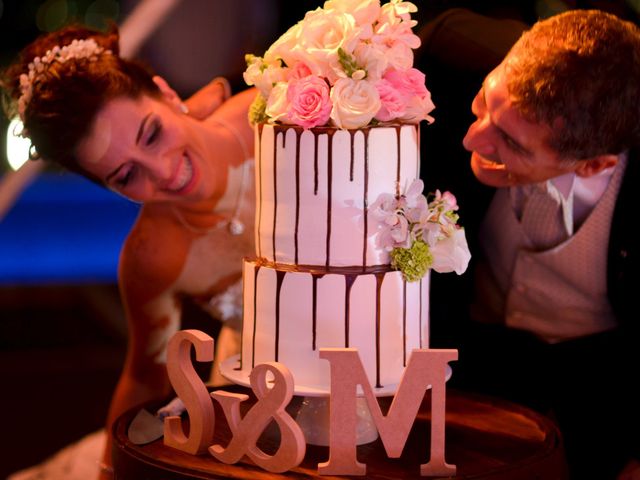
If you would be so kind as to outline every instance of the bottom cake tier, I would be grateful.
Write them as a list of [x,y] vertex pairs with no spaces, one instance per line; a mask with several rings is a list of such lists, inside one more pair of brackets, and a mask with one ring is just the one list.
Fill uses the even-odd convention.
[[244,308],[241,353],[237,369],[240,376],[247,376],[255,365],[276,360],[286,365],[293,374],[297,393],[308,389],[328,393],[330,382],[330,366],[328,361],[319,358],[319,348],[357,348],[370,383],[377,393],[393,394],[413,349],[428,348],[429,316],[429,275],[417,282],[406,282],[401,273],[384,266],[365,271],[347,268],[326,270],[322,268],[270,264],[254,260],[244,260],[243,295]]

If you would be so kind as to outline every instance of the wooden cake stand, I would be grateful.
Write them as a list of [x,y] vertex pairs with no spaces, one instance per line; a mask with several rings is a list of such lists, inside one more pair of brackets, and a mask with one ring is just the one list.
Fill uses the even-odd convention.
[[[447,463],[457,465],[457,478],[503,480],[564,480],[569,478],[565,462],[560,433],[554,423],[548,418],[522,406],[488,397],[473,395],[448,389],[446,408],[446,433],[445,456]],[[317,464],[329,460],[329,447],[308,445],[305,458],[300,466],[284,474],[274,474],[263,470],[248,462],[229,465],[220,462],[210,455],[193,456],[164,445],[162,438],[145,445],[135,445],[128,440],[127,429],[140,408],[127,412],[116,421],[113,428],[113,462],[116,480],[165,480],[234,478],[252,480],[309,478],[326,479],[363,478],[385,480],[393,479],[420,478],[420,464],[427,463],[429,451],[430,392],[427,392],[401,458],[388,459],[380,439],[368,444],[358,446],[358,461],[367,464],[366,477],[322,476],[317,473]],[[216,405],[215,442],[225,446],[231,437],[229,429],[221,409]],[[265,432],[259,445],[264,451],[274,453],[279,442]],[[255,399],[249,390],[239,386],[226,386],[223,390],[246,393],[252,398],[243,404],[247,410]],[[293,414],[300,405],[301,397],[295,397],[287,409]],[[387,397],[378,399],[385,414],[391,399]],[[145,405],[151,413],[167,402]]]

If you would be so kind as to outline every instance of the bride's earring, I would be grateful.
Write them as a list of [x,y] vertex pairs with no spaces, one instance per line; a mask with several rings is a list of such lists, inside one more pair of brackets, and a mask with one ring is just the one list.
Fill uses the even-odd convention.
[[187,114],[189,113],[189,109],[185,103],[181,102],[179,105],[180,111],[185,114]]

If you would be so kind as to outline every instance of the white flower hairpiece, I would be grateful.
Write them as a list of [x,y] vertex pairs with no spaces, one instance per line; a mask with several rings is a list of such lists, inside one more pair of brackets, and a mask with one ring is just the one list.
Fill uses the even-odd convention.
[[[56,46],[49,50],[41,57],[35,57],[32,62],[28,64],[28,73],[20,74],[20,86],[21,94],[18,100],[18,111],[20,118],[23,122],[26,109],[32,97],[34,83],[44,76],[47,68],[55,62],[62,63],[72,59],[88,59],[94,62],[101,53],[111,54],[111,50],[106,50],[98,44],[92,37],[88,39],[75,39],[68,45],[62,47]],[[26,135],[26,130],[23,130],[22,135]]]

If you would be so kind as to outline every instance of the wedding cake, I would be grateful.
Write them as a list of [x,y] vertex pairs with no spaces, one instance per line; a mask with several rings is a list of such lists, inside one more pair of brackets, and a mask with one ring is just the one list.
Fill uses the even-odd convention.
[[258,364],[275,361],[285,364],[294,375],[296,394],[328,393],[329,387],[329,363],[319,358],[319,349],[326,347],[356,347],[371,384],[378,394],[393,394],[413,349],[429,347],[429,270],[464,272],[469,256],[463,231],[457,225],[455,196],[437,192],[428,199],[423,196],[420,169],[419,121],[433,121],[429,114],[434,107],[422,73],[413,67],[413,51],[421,42],[412,32],[414,4],[394,0],[381,6],[379,0],[327,0],[323,7],[310,12],[272,45],[262,57],[248,55],[245,80],[259,92],[249,114],[255,126],[256,190],[256,258],[243,260],[244,307],[241,352],[233,368],[232,379],[248,383],[249,372]]

